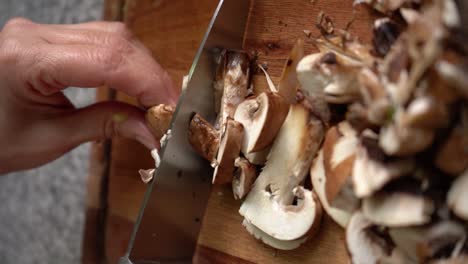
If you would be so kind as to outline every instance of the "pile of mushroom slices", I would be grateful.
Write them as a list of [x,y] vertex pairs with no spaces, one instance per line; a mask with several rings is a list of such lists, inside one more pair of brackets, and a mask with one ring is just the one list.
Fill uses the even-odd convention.
[[[346,242],[352,263],[468,263],[467,223],[468,215],[468,82],[466,43],[456,43],[455,35],[460,28],[460,18],[457,5],[452,1],[419,1],[417,8],[408,1],[399,1],[400,5],[393,10],[390,17],[403,19],[403,23],[396,23],[389,17],[376,20],[374,26],[374,48],[367,47],[351,37],[346,32],[336,31],[341,37],[326,36],[315,41],[321,52],[302,58],[297,68],[297,75],[303,90],[315,97],[322,97],[328,102],[332,118],[323,143],[310,171],[313,187],[325,211],[338,224],[346,229]],[[384,5],[394,1],[370,1]]]
[[[271,83],[270,90],[254,93],[250,83],[250,62],[248,54],[241,51],[224,51],[220,57],[214,88],[217,119],[213,125],[195,113],[189,127],[188,138],[195,151],[209,161],[214,168],[213,184],[231,184],[235,199],[243,200],[240,213],[244,218],[243,224],[250,233],[273,247],[286,250],[296,248],[317,230],[321,220],[322,211],[318,199],[313,191],[304,187],[312,162],[323,140],[325,129],[325,123],[318,115],[314,114],[314,104],[320,105],[304,96],[297,96],[296,66],[303,55],[303,42],[300,40],[292,52],[292,56],[285,68],[280,82],[277,87]],[[322,106],[328,112],[325,102]]]

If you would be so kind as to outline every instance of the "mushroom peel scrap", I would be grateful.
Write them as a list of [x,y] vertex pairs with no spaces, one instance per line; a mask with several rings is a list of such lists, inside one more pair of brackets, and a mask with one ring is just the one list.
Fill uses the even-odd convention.
[[322,123],[310,114],[309,110],[302,104],[295,104],[290,107],[289,113],[274,142],[265,167],[255,182],[253,187],[239,210],[240,214],[250,223],[273,238],[280,240],[296,240],[306,235],[311,229],[320,224],[321,214],[321,207],[313,192],[302,187],[301,185],[307,175],[312,161],[323,139],[324,129]]

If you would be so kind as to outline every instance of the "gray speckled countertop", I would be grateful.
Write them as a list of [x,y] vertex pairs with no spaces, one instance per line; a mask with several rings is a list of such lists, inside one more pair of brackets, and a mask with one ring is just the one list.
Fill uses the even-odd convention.
[[[31,263],[66,264],[80,263],[82,234],[83,230],[86,186],[86,176],[88,172],[89,144],[85,144],[52,163],[34,170],[12,173],[0,177],[0,264],[27,264]],[[101,19],[103,0],[0,0],[0,29],[9,18],[17,16],[25,17],[37,22],[46,23],[75,23]],[[65,92],[77,106],[83,106],[92,103],[94,95],[94,89],[80,89],[72,88]]]

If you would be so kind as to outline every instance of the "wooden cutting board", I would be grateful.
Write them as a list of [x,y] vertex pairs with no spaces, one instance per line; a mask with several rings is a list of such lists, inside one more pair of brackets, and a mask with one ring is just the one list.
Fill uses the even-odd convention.
[[[88,203],[84,244],[83,263],[117,263],[118,259],[125,251],[129,237],[139,209],[146,186],[140,181],[137,171],[141,168],[150,168],[153,163],[147,150],[135,142],[120,138],[114,138],[109,142],[94,144],[89,178]],[[240,202],[233,200],[230,187],[214,187],[205,214],[194,260],[197,263],[349,263],[344,243],[344,232],[325,215],[322,226],[319,234],[295,251],[279,251],[266,246],[249,235],[241,224],[242,218],[238,213]],[[315,25],[318,14],[322,12],[331,17],[336,28],[344,28],[352,21],[349,31],[366,43],[370,43],[372,22],[376,15],[364,7],[353,7],[351,0],[253,0],[244,42],[244,49],[258,56],[258,62],[265,64],[273,80],[277,81],[293,44],[299,38],[304,39],[306,53],[317,51],[303,30],[310,30],[312,37],[320,34]],[[124,21],[135,35],[139,39],[152,51],[154,57],[170,74],[179,88],[183,76],[187,73],[217,3],[215,0],[106,0],[104,19]],[[98,100],[115,99],[135,104],[135,100],[125,95],[103,88],[98,93]],[[261,73],[255,73],[253,81],[257,87],[265,87],[266,83]]]

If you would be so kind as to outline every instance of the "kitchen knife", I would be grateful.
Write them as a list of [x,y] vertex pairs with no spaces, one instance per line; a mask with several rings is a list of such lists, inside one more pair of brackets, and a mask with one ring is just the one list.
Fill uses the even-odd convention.
[[215,60],[217,54],[222,49],[241,49],[250,6],[250,0],[221,0],[216,9],[190,69],[187,87],[183,90],[173,116],[170,137],[160,151],[161,163],[147,189],[125,256],[121,258],[120,263],[130,264],[157,263],[190,263],[195,250],[198,236],[211,189],[211,183],[212,169],[209,164],[195,153],[188,142],[187,135],[189,121],[195,112],[200,114],[209,120],[214,120],[215,116],[214,110],[213,83],[216,65]]

